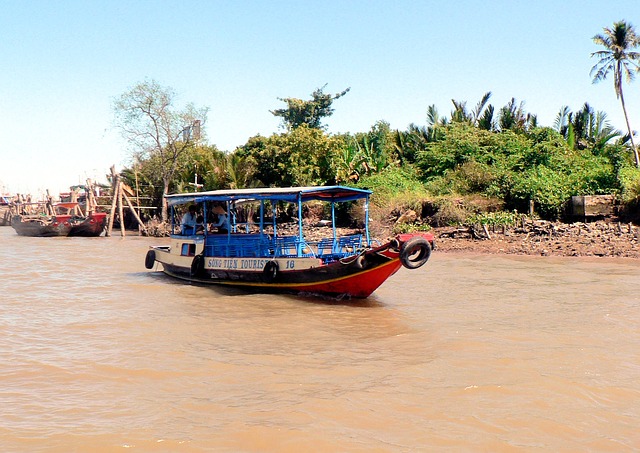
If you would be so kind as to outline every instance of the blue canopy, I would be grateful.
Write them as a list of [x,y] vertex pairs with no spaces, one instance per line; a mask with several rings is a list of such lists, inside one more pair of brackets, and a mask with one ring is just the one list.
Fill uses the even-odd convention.
[[166,195],[168,206],[190,203],[200,203],[208,201],[250,201],[269,200],[286,201],[294,203],[301,201],[320,200],[330,202],[343,202],[366,198],[373,193],[369,190],[353,188],[344,186],[321,186],[317,187],[262,188],[244,189],[233,189],[202,192]]

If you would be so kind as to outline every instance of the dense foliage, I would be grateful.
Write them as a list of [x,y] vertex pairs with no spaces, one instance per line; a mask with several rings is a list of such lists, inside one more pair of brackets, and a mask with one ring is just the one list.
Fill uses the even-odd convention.
[[[537,214],[544,218],[557,218],[562,215],[564,204],[574,195],[604,194],[613,193],[626,200],[634,199],[640,192],[640,172],[635,168],[625,140],[609,126],[590,126],[588,105],[575,115],[565,108],[565,122],[559,122],[557,128],[533,127],[525,121],[512,123],[515,129],[488,128],[481,122],[447,120],[422,127],[412,125],[405,131],[393,131],[385,121],[377,122],[368,132],[336,135],[304,125],[267,137],[255,136],[231,153],[220,152],[215,146],[191,146],[179,159],[170,189],[175,192],[196,190],[195,183],[201,184],[199,190],[261,186],[293,186],[347,184],[374,189],[373,205],[392,209],[401,205],[417,210],[421,200],[432,199],[445,206],[442,200],[470,197],[498,200],[505,211],[528,213],[532,202]],[[158,156],[152,156],[136,166],[137,183],[156,204],[160,201],[163,186],[158,170]],[[129,183],[133,185],[133,168],[124,172]],[[511,107],[502,108],[512,116]],[[587,127],[580,126],[585,118]]]

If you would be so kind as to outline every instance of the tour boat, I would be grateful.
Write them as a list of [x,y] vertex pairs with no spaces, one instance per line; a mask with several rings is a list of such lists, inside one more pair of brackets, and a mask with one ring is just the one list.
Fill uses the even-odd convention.
[[[434,246],[434,235],[428,232],[398,234],[382,243],[370,237],[368,208],[371,191],[343,186],[328,186],[226,190],[168,195],[166,199],[171,211],[172,232],[169,246],[151,246],[145,258],[146,269],[152,269],[160,262],[164,274],[191,282],[239,287],[257,291],[317,294],[339,297],[366,298],[401,267],[416,269],[426,263]],[[363,209],[363,226],[357,233],[340,235],[336,226],[336,213],[344,203]],[[310,226],[303,218],[303,206],[311,206],[327,213],[332,218]],[[194,204],[201,217],[201,225],[179,225],[178,215]],[[292,231],[280,222],[287,207],[296,207],[292,214],[296,224]],[[211,226],[214,212],[225,212],[225,222],[217,228]],[[323,232],[322,237],[310,238],[311,229]]]

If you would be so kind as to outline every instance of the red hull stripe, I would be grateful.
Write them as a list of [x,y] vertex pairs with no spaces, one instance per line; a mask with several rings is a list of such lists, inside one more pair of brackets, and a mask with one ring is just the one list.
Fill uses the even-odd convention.
[[215,280],[210,283],[234,286],[271,288],[278,289],[293,290],[312,293],[316,292],[334,294],[348,294],[357,297],[367,297],[384,282],[387,278],[395,273],[401,266],[399,259],[394,259],[380,266],[343,277],[310,283],[271,283],[249,282]]

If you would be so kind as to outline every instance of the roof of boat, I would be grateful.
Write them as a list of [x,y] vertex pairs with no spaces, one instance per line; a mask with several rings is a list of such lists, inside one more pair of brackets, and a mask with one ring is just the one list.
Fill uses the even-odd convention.
[[315,186],[301,187],[234,189],[167,195],[166,197],[169,205],[183,204],[190,202],[198,203],[206,201],[239,201],[262,200],[278,200],[296,202],[300,199],[304,201],[317,200],[340,202],[355,200],[368,197],[372,192],[366,189],[361,189],[337,185],[339,186]]

